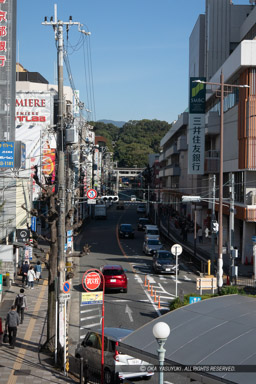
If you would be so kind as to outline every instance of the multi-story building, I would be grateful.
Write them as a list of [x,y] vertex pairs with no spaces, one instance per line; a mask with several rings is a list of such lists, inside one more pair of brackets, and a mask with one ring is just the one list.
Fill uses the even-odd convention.
[[[204,77],[207,82],[220,83],[221,71],[224,76],[224,83],[234,85],[249,85],[249,89],[243,89],[224,87],[224,139],[223,174],[224,181],[223,228],[223,245],[228,248],[237,246],[242,262],[251,262],[253,253],[253,245],[252,238],[256,231],[256,153],[255,148],[256,126],[255,122],[256,96],[256,8],[254,4],[242,5],[234,5],[231,0],[206,0],[206,6],[205,15],[200,15],[190,36],[189,49],[189,77]],[[189,126],[188,112],[182,113],[169,131],[161,141],[163,151],[160,157],[161,168],[160,173],[162,185],[162,201],[172,202],[176,210],[185,215],[194,215],[192,206],[182,204],[181,196],[185,194],[198,195],[208,200],[213,199],[213,179],[216,174],[216,197],[218,201],[219,160],[220,146],[220,97],[217,91],[206,84],[206,96],[204,142],[203,174],[188,174],[188,167],[189,157],[187,149]],[[201,206],[197,219],[199,225],[203,227],[208,224],[207,219],[212,203],[206,203]],[[231,223],[229,198],[233,189],[235,204],[234,224]],[[218,217],[218,203],[214,208]],[[234,233],[230,232],[231,225],[234,226]],[[230,183],[234,177],[234,186]]]

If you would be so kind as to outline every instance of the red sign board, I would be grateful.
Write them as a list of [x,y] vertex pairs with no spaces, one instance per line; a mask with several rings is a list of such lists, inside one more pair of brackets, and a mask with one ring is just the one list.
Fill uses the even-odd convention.
[[94,189],[89,189],[87,192],[87,197],[90,199],[95,199],[97,196],[97,191]]
[[85,276],[84,283],[86,288],[90,290],[95,290],[99,287],[101,282],[101,278],[99,274],[96,272],[90,272]]

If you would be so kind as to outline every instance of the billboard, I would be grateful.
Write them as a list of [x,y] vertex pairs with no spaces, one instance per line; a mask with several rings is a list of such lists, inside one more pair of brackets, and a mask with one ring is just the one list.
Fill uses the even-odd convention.
[[190,80],[189,107],[189,116],[188,139],[188,174],[200,175],[204,174],[204,163],[205,141],[205,113],[206,91],[206,84],[195,82],[198,80],[203,81],[207,80],[205,78],[197,77],[191,77]]
[[14,125],[15,107],[16,75],[16,19],[17,7],[16,0],[0,0],[0,79],[1,77],[0,92],[0,141],[15,141],[15,123]]

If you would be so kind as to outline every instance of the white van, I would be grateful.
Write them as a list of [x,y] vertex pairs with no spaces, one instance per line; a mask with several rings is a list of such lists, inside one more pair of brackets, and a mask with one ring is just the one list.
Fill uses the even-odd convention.
[[158,239],[159,241],[160,235],[159,230],[157,226],[155,225],[146,225],[145,228],[145,241],[147,241],[149,239]]

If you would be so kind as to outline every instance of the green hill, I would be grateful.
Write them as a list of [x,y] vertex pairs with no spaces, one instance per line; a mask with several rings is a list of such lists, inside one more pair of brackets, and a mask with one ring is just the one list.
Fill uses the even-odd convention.
[[146,167],[148,160],[148,155],[154,153],[159,153],[161,140],[164,136],[171,128],[171,124],[164,121],[154,120],[148,120],[135,121],[130,121],[126,123],[120,128],[118,128],[112,124],[105,124],[101,122],[90,122],[90,124],[94,126],[94,131],[96,136],[105,136],[109,150],[114,153],[114,161],[118,161],[118,166],[123,167],[133,167],[135,164],[138,167]]

